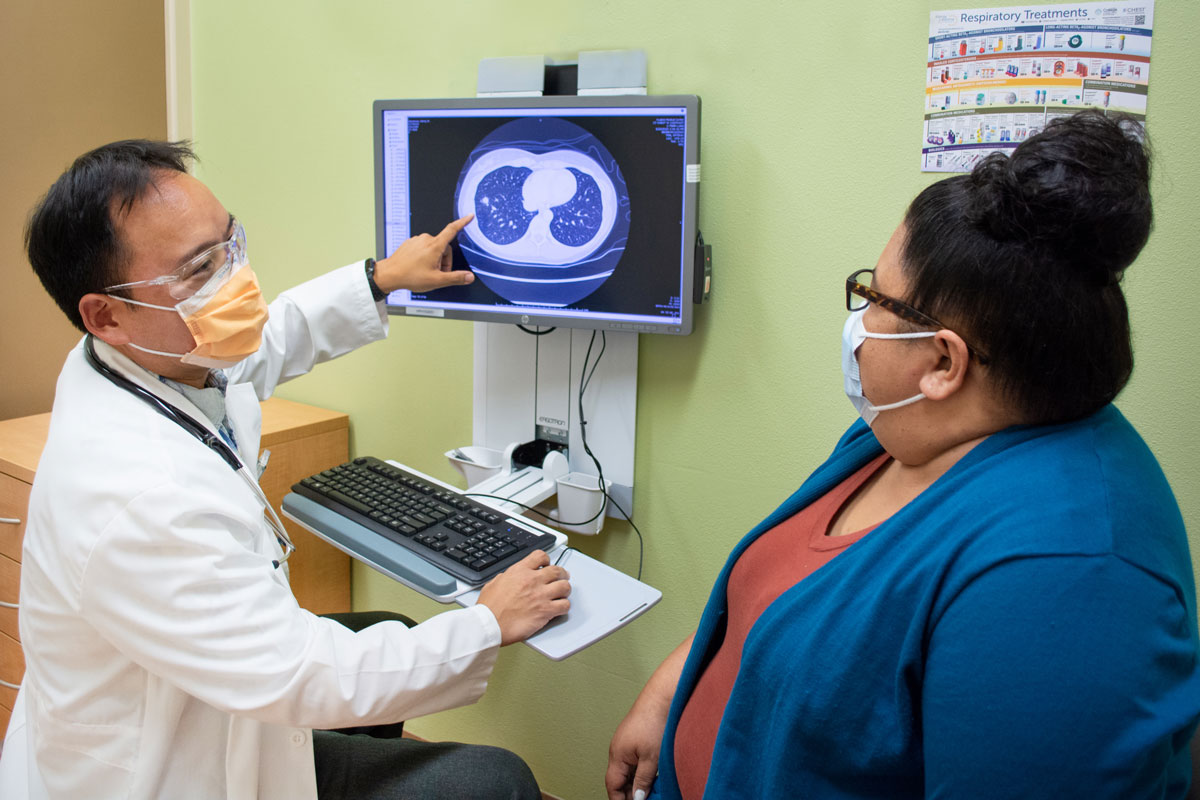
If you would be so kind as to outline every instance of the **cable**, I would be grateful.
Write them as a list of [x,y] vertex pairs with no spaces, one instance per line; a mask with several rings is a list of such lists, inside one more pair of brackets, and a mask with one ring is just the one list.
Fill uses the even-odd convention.
[[[598,487],[603,493],[607,501],[610,501],[633,528],[638,537],[639,545],[639,554],[637,580],[641,579],[644,557],[644,538],[639,529],[630,516],[615,500],[606,488],[601,463],[588,445],[586,431],[587,422],[583,410],[583,395],[606,349],[606,333],[601,330],[602,346],[589,374],[588,367],[597,332],[593,330],[585,356],[581,373],[581,379],[578,397],[578,415],[580,423],[580,436],[584,451],[591,459],[598,472]],[[602,504],[601,513],[605,510]]]
[[[486,493],[484,492],[462,492],[462,496],[494,499],[515,505],[527,512],[531,512],[558,525],[565,526],[581,526],[592,522],[603,515],[605,510],[603,506],[598,512],[588,519],[578,522],[569,522],[555,518],[537,508],[511,499],[503,496]],[[639,566],[637,576],[640,581],[642,569],[643,547],[643,537],[636,525],[630,517],[608,492],[604,492],[606,499],[612,502],[629,524],[633,527],[639,538]],[[568,546],[565,551],[577,549]]]
[[542,336],[550,333],[556,330],[558,327],[551,327],[545,330],[535,331],[528,328],[521,324],[517,324],[517,327],[521,330],[530,335],[537,336]]
[[480,497],[498,500],[516,505],[526,511],[530,511],[559,525],[578,526],[585,525],[596,520],[603,515],[604,511],[603,507],[595,514],[586,520],[579,522],[569,522],[557,519],[538,509],[503,496],[477,492],[468,492],[461,492],[461,495],[469,497]]
[[[581,371],[580,402],[582,401],[582,396],[586,391],[589,385],[597,367],[606,351],[606,333],[601,330],[602,343],[602,347],[590,372],[585,379]],[[595,333],[594,330],[589,345],[588,353],[585,357],[584,368],[583,372],[586,370],[592,344],[594,343]],[[582,412],[582,405],[579,410]]]

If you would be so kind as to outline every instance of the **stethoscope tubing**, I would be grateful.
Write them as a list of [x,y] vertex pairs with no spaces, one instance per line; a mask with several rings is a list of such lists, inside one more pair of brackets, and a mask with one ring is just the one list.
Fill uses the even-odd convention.
[[95,350],[93,338],[90,334],[85,337],[84,352],[86,360],[97,372],[115,385],[139,398],[157,412],[178,425],[222,458],[243,480],[251,489],[268,514],[268,523],[279,541],[283,551],[282,558],[271,561],[276,569],[285,562],[296,549],[280,519],[256,479],[251,477],[248,468],[228,445],[201,423],[189,415],[123,375],[101,360]]

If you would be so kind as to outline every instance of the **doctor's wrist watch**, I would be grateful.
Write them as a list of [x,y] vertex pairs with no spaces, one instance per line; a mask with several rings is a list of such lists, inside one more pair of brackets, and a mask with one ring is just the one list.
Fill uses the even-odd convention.
[[365,272],[369,287],[373,297],[376,302],[382,301],[386,299],[387,295],[378,285],[375,279],[376,260],[368,257],[365,261]]

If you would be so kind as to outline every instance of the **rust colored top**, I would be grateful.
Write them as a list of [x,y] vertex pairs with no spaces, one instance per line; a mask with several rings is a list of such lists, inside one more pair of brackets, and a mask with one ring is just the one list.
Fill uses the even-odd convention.
[[743,645],[750,630],[766,608],[786,591],[807,577],[878,525],[837,537],[827,535],[832,520],[854,493],[891,458],[885,452],[864,466],[818,500],[762,535],[745,550],[731,570],[727,590],[728,620],[724,640],[701,676],[681,715],[675,739],[675,766],[682,797],[688,800],[703,796],[718,729],[739,670]]

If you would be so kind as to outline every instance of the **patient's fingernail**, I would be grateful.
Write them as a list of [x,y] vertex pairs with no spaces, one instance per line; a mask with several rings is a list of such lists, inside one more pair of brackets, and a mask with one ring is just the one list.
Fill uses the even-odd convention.
[[634,800],[645,800],[646,796],[646,790],[639,789],[634,791]]

